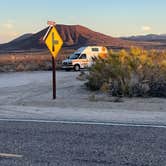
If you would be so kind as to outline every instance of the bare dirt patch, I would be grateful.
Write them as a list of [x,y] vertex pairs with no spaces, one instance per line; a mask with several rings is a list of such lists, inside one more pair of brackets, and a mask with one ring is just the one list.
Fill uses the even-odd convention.
[[[0,118],[10,118],[33,119],[40,119],[63,120],[89,121],[114,122],[145,123],[163,124],[166,123],[166,100],[161,98],[123,98],[121,102],[114,102],[114,98],[111,98],[106,95],[102,94],[98,92],[94,92],[88,91],[84,85],[84,81],[80,81],[75,78],[81,73],[77,72],[73,72],[57,71],[57,100],[52,100],[52,87],[51,89],[52,82],[51,78],[52,74],[50,70],[50,72],[38,72],[4,73],[0,73]],[[95,96],[95,100],[90,100],[90,96]]]

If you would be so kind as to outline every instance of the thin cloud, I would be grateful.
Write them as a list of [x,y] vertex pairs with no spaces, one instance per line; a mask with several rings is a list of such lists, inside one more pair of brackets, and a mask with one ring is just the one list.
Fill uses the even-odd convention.
[[19,33],[14,31],[10,31],[12,32],[8,32],[7,35],[10,37],[15,37],[19,35]]
[[17,37],[20,35],[18,32],[14,31],[7,31],[9,32],[4,32],[6,33],[2,32],[0,34],[0,43],[4,43],[8,42]]
[[7,29],[13,29],[14,27],[15,26],[11,23],[6,23],[2,25],[4,26],[3,27]]
[[15,28],[15,22],[12,20],[6,20],[6,22],[5,22],[0,25],[1,29],[0,36],[0,43],[5,42],[7,42],[14,38],[17,38],[15,37],[19,36],[19,34]]
[[146,32],[151,30],[152,28],[149,26],[142,26],[141,29],[142,31]]
[[6,22],[2,24],[2,27],[9,30],[14,28],[14,21],[12,20],[7,20]]

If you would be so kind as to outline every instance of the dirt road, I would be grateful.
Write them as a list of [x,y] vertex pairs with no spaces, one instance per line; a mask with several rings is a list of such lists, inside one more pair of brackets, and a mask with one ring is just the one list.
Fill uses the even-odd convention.
[[141,98],[123,99],[123,102],[117,103],[113,102],[109,102],[107,98],[100,94],[95,94],[98,101],[90,101],[91,96],[95,93],[89,91],[85,88],[84,83],[75,78],[80,74],[76,72],[71,72],[57,71],[57,100],[55,101],[52,100],[51,76],[51,72],[40,72],[6,73],[0,73],[0,118],[10,118],[33,119],[60,120],[84,121],[107,122],[131,123],[146,124],[155,124],[166,125],[166,99],[148,98]]

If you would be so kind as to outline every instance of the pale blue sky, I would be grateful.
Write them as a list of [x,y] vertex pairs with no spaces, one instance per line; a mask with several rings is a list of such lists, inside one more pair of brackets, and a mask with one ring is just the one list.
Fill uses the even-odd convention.
[[46,27],[47,25],[47,20],[53,20],[60,24],[78,24],[86,26],[92,29],[109,35],[116,36],[122,36],[137,35],[153,33],[162,34],[166,34],[166,0],[0,0],[0,43],[6,42],[22,34],[31,32],[34,33]]

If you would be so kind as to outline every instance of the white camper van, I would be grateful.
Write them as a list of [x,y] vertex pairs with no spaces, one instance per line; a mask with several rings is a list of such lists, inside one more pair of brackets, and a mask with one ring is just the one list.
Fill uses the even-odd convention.
[[75,52],[71,55],[70,54],[69,58],[63,61],[62,62],[62,69],[68,70],[73,69],[76,71],[80,71],[78,70],[83,69],[89,67],[93,64],[94,60],[94,58],[98,58],[99,56],[103,58],[107,56],[108,55],[108,51],[106,47],[98,46],[89,46],[85,47],[82,47],[80,48]]

